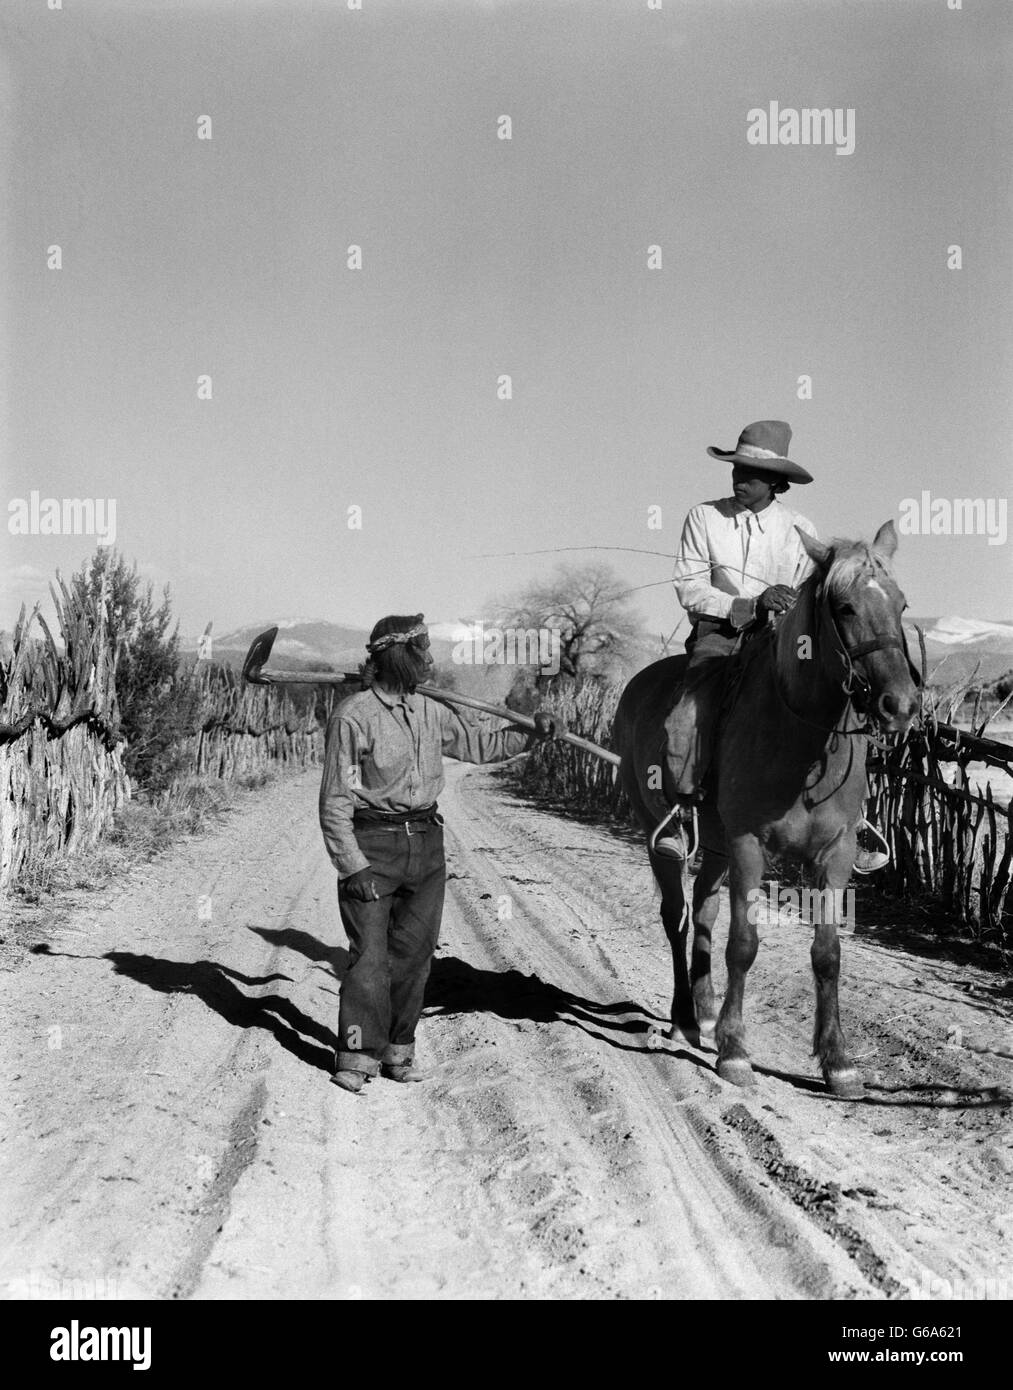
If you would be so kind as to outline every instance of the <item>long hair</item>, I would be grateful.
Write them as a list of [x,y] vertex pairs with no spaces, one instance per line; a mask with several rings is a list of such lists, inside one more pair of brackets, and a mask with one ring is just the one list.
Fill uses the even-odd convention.
[[[360,671],[365,685],[371,685],[378,679],[383,685],[403,693],[412,693],[427,672],[425,656],[429,646],[429,635],[425,633],[406,642],[394,643],[378,652],[370,652]],[[369,640],[370,644],[391,633],[408,631],[424,622],[424,614],[390,615],[379,620],[372,629]]]

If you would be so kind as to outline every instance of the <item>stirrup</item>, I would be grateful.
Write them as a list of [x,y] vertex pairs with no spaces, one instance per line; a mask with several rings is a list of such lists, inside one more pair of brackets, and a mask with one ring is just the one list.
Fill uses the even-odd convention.
[[[691,809],[691,817],[682,823],[688,827],[692,827],[692,838],[686,833],[686,856],[685,863],[690,864],[695,856],[699,845],[698,807],[694,803]],[[661,822],[656,826],[649,839],[648,845],[650,853],[656,853],[656,845],[663,832],[683,808],[680,803],[676,802]]]

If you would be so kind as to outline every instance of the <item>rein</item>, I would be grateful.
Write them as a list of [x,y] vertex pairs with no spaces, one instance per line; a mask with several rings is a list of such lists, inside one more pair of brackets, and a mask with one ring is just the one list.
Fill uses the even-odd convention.
[[[800,714],[791,707],[784,694],[778,676],[776,646],[774,657],[773,684],[781,704],[794,719],[830,736],[867,737],[872,745],[882,750],[888,749],[891,745],[876,738],[870,731],[873,727],[865,710],[855,709],[855,693],[863,703],[871,697],[871,681],[855,666],[855,661],[876,651],[897,648],[907,654],[907,648],[901,639],[891,634],[879,634],[868,640],[849,647],[840,631],[829,598],[821,588],[816,597],[817,623],[828,617],[838,653],[845,667],[845,674],[840,686],[847,699],[844,716],[846,726],[849,711],[863,715],[865,722],[855,728],[824,726]],[[776,633],[772,628],[772,640]]]

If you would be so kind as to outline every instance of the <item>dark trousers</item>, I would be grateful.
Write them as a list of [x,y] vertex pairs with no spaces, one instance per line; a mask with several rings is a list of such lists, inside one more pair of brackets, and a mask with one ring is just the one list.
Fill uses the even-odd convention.
[[693,796],[699,792],[712,757],[714,732],[727,674],[727,660],[740,634],[726,621],[700,619],[685,645],[689,659],[679,697],[665,723],[667,743],[665,790],[669,796]]
[[369,861],[380,900],[362,903],[348,897],[339,884],[339,910],[350,948],[350,962],[340,993],[337,1068],[376,1074],[381,1063],[413,1062],[416,1029],[422,1008],[425,987],[439,935],[444,897],[446,872],[442,823],[435,821],[409,835],[403,827],[391,828],[373,824],[354,827],[358,844]]

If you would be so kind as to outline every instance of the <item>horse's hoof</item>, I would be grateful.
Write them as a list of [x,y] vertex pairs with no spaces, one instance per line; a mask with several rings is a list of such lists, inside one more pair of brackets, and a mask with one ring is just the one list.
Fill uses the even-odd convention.
[[855,1067],[845,1069],[826,1073],[826,1082],[829,1092],[838,1098],[851,1099],[857,1099],[865,1094],[864,1081]]
[[673,1023],[665,1036],[668,1041],[678,1044],[683,1043],[695,1049],[700,1046],[700,1035],[699,1030],[695,1022],[688,1022],[684,1024]]
[[718,1076],[725,1082],[741,1087],[750,1087],[755,1085],[755,1075],[749,1061],[743,1058],[729,1058],[718,1062],[717,1069]]

